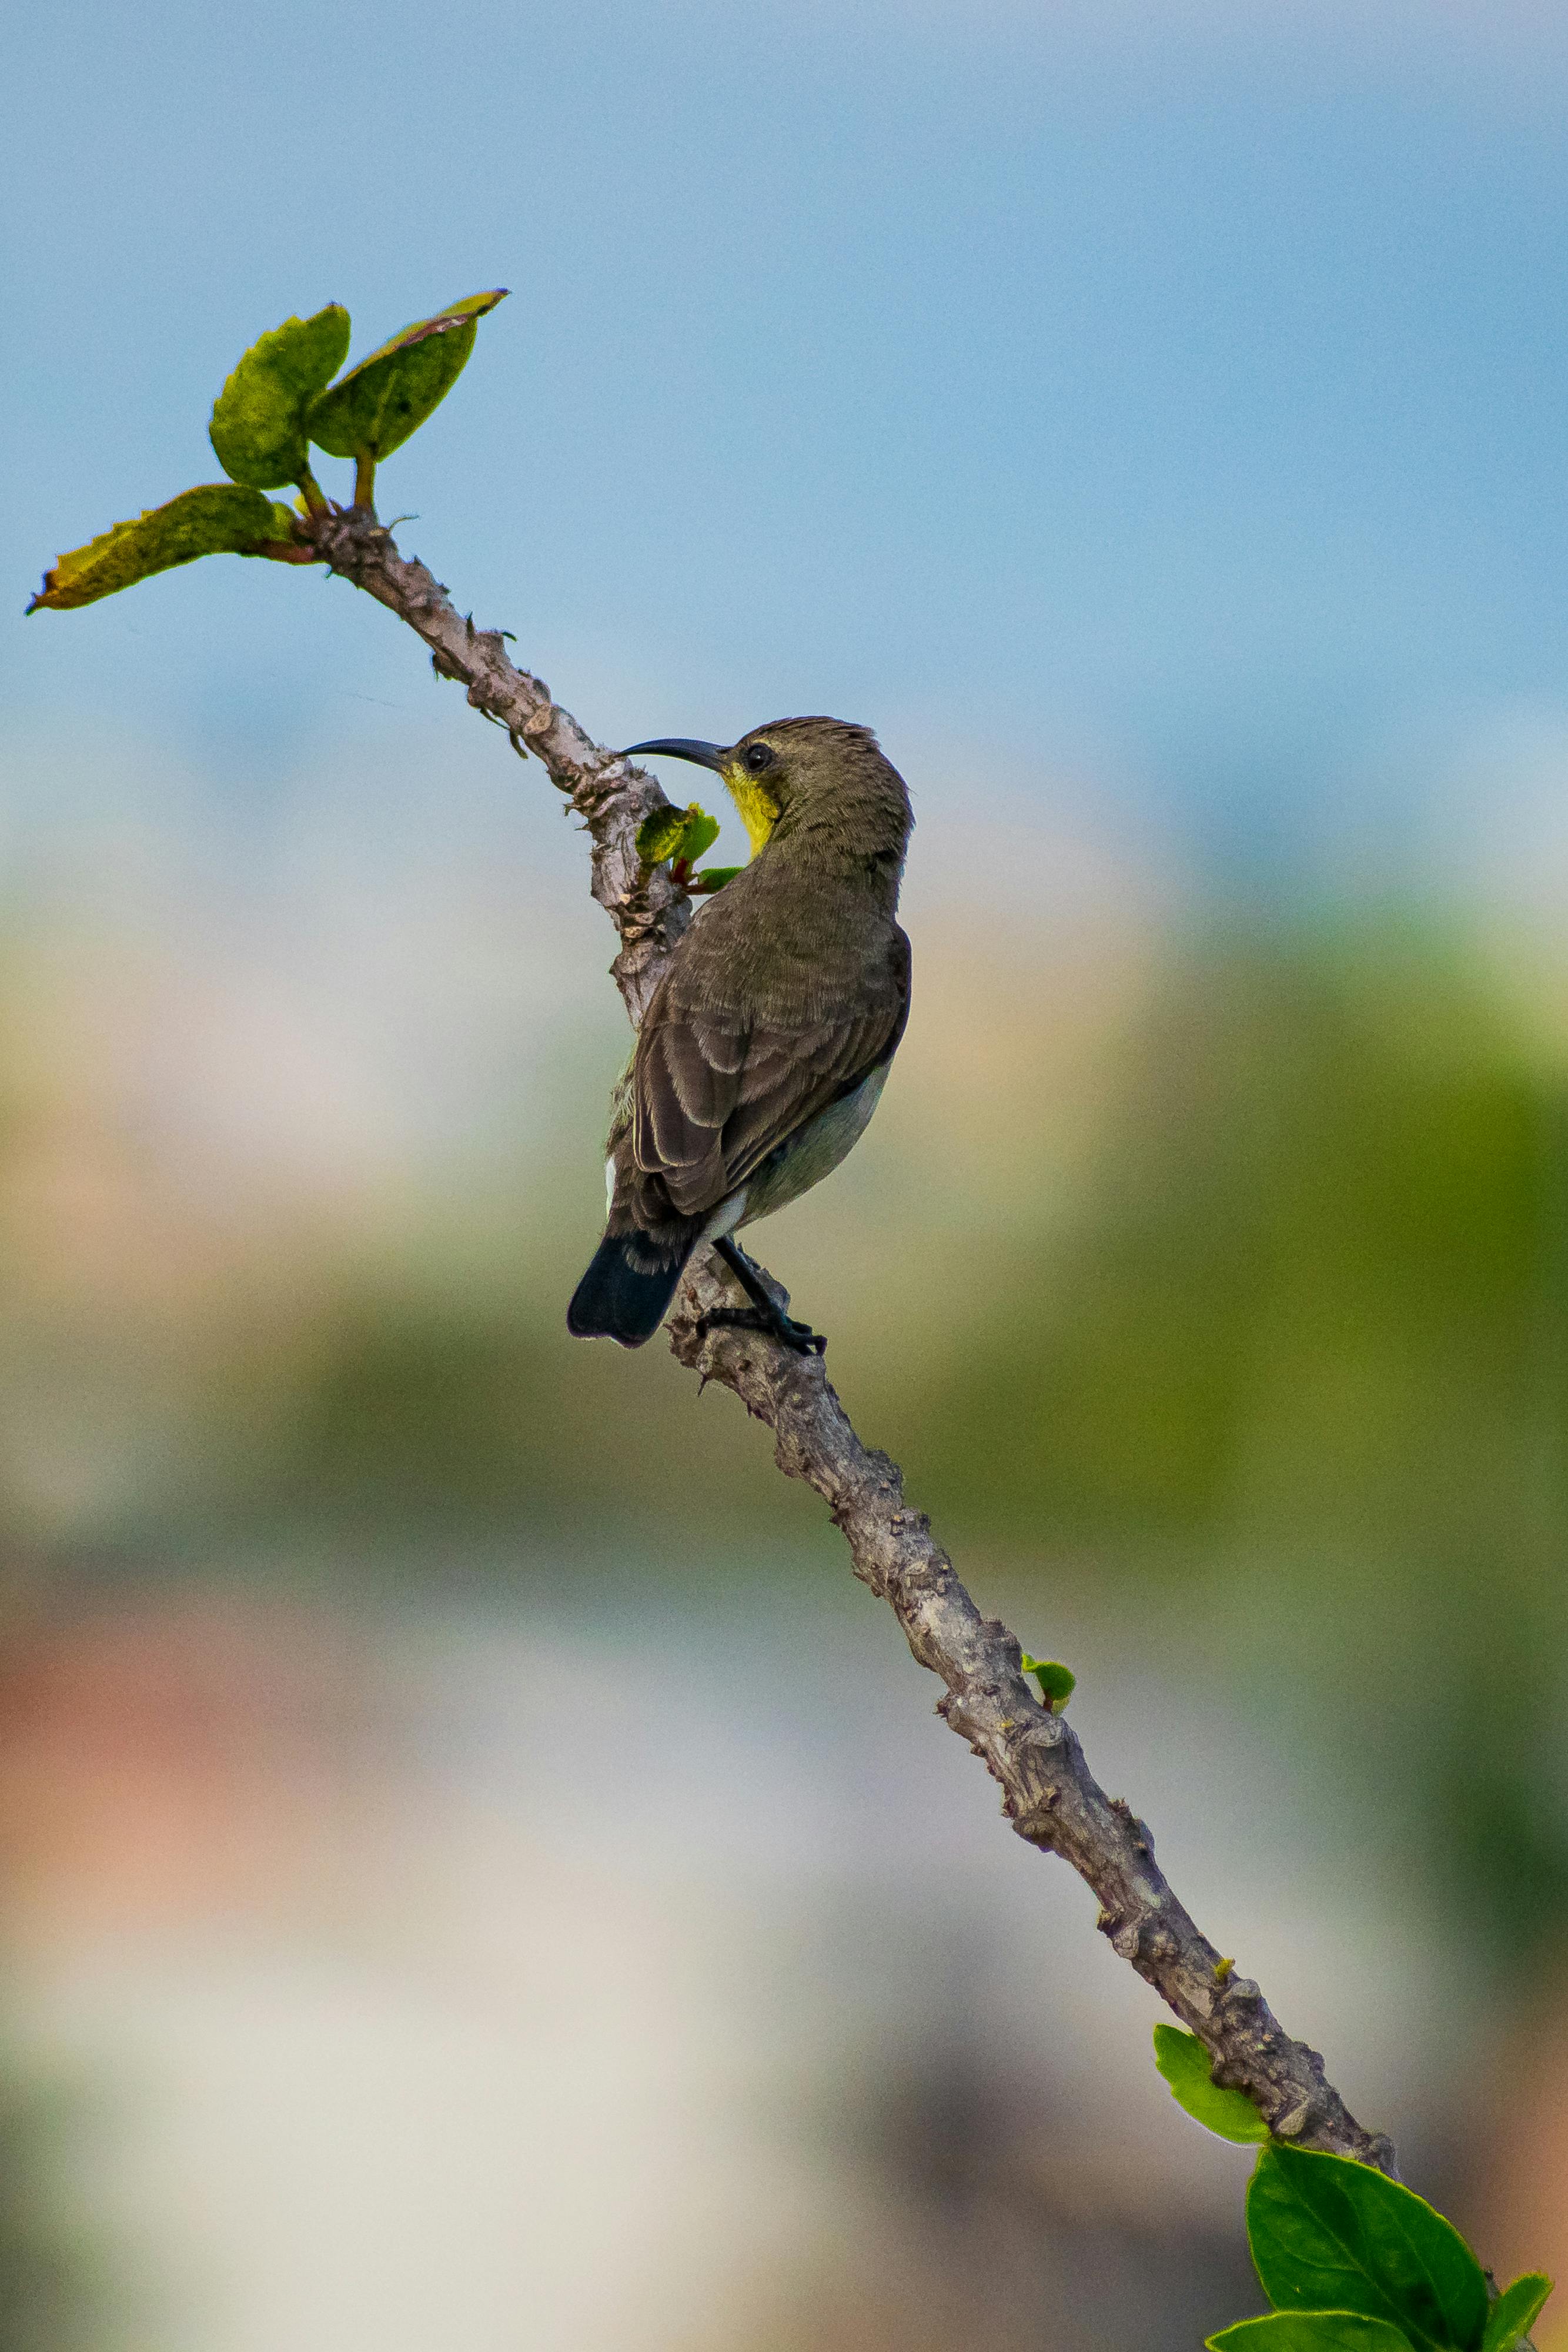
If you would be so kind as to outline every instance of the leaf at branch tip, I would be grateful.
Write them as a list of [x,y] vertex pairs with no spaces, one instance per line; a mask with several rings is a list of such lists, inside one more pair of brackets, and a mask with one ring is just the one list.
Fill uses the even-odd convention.
[[745,868],[739,866],[705,868],[694,877],[689,886],[694,895],[711,895],[723,887]]
[[347,356],[350,331],[349,312],[340,305],[332,303],[308,319],[291,318],[258,340],[238,362],[214,404],[208,434],[220,463],[235,481],[265,488],[299,481],[308,463],[307,416],[311,402],[327,387]]
[[1036,1659],[1026,1652],[1019,1654],[1022,1669],[1036,1677],[1046,1706],[1053,1713],[1062,1713],[1076,1685],[1076,1675],[1061,1662]]
[[1197,2037],[1176,2027],[1162,2023],[1153,2028],[1156,2067],[1178,2105],[1194,2119],[1217,2135],[1236,2144],[1254,2144],[1268,2141],[1270,2129],[1254,2105],[1242,2093],[1213,2084],[1209,2053]]
[[28,609],[67,609],[84,605],[162,571],[213,552],[257,553],[267,544],[292,539],[293,519],[288,509],[266,498],[259,489],[228,483],[197,487],[133,520],[120,523],[81,548],[58,557]]
[[332,456],[380,461],[400,446],[427,418],[455,383],[472,350],[478,320],[504,299],[507,289],[497,289],[460,300],[431,318],[413,324],[366,359],[315,400],[308,413],[308,437]]
[[1542,2273],[1521,2274],[1490,2305],[1482,2338],[1482,2352],[1513,2352],[1529,2332],[1552,2289],[1552,2281]]
[[1206,2339],[1206,2352],[1411,2352],[1410,2339],[1393,2324],[1351,2312],[1325,2311],[1312,2313],[1279,2313],[1238,2324]]
[[1295,2311],[1344,2308],[1387,2321],[1403,2330],[1418,2352],[1479,2352],[1489,2304],[1484,2275],[1472,2252],[1451,2224],[1415,2193],[1370,2168],[1343,2158],[1274,2142],[1261,2152],[1247,2194],[1248,2230],[1255,2267],[1273,2304]]

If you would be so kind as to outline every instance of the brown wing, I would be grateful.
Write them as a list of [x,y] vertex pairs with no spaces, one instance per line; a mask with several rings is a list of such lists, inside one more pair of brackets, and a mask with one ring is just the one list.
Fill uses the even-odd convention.
[[654,1000],[639,1040],[632,1077],[632,1159],[639,1172],[661,1179],[677,1214],[696,1216],[714,1208],[737,1188],[777,1145],[835,1099],[852,1091],[893,1053],[904,1030],[909,1002],[909,946],[904,933],[895,928],[886,968],[849,1019],[786,1027],[710,1006],[700,1010]]

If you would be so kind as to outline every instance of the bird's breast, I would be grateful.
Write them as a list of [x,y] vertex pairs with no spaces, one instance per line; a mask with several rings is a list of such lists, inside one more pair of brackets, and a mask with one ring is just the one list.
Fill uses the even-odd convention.
[[794,1131],[760,1163],[747,1181],[741,1223],[748,1223],[772,1213],[800,1197],[834,1170],[848,1154],[869,1122],[883,1087],[890,1064],[884,1062],[870,1074],[853,1092],[840,1098]]

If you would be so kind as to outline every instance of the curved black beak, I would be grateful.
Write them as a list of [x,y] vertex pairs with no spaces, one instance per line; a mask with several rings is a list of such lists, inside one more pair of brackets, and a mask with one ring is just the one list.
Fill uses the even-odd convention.
[[659,739],[627,747],[621,756],[630,758],[641,755],[658,755],[672,756],[707,767],[720,773],[724,771],[730,748],[692,739]]

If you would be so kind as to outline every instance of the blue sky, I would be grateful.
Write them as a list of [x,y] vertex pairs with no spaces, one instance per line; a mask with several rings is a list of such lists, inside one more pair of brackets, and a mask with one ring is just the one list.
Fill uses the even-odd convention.
[[1535,795],[1568,713],[1564,543],[1568,541],[1568,41],[1547,12],[1456,7],[1272,10],[1010,6],[478,5],[441,16],[406,5],[110,8],[64,2],[14,27],[1,131],[7,160],[5,691],[15,726],[78,765],[114,740],[164,747],[227,804],[265,808],[271,777],[365,730],[473,725],[382,614],[314,578],[225,559],[75,615],[19,616],[44,562],[117,518],[216,472],[204,431],[211,399],[243,346],[286,314],[342,299],[361,352],[446,298],[496,282],[513,289],[447,407],[382,473],[382,507],[479,617],[513,627],[522,654],[602,737],[731,732],[785,710],[821,708],[877,722],[920,791],[1040,790],[1069,775],[1221,877],[1381,871],[1432,827],[1435,800],[1497,793],[1497,759],[1528,740]]

